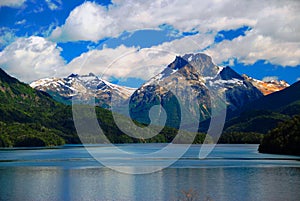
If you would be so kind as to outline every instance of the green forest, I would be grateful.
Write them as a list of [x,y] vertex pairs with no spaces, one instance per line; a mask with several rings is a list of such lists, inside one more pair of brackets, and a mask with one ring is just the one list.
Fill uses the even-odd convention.
[[290,119],[282,123],[281,123],[275,128],[265,135],[259,147],[259,152],[266,153],[283,154],[300,155],[300,147],[299,149],[300,141],[300,115],[297,115]]

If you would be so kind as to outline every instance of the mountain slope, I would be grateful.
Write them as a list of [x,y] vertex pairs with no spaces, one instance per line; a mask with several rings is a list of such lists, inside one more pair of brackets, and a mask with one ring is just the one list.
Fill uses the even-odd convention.
[[[55,101],[50,95],[45,92],[34,89],[28,85],[19,81],[5,73],[1,68],[0,71],[0,147],[22,146],[49,146],[58,145],[66,143],[77,144],[81,142],[77,135],[73,120],[72,110],[71,106],[65,105]],[[108,110],[97,107],[95,109],[98,121],[102,129],[109,140],[114,143],[134,142],[138,142],[138,140],[127,138],[118,128],[114,123],[112,113]],[[102,143],[107,142],[105,139],[93,136],[87,136],[87,141],[90,143]],[[88,107],[87,110],[92,107],[83,105],[82,107]],[[89,135],[89,129],[85,132]],[[84,118],[83,122],[87,120]]]
[[[131,106],[131,116],[137,120],[146,123],[150,122],[148,115],[150,107],[161,103],[167,114],[167,125],[173,127],[178,127],[179,121],[186,117],[181,117],[180,106],[178,102],[178,98],[182,102],[184,102],[185,108],[190,117],[194,116],[198,113],[200,113],[200,122],[210,117],[212,105],[211,104],[211,92],[221,97],[225,91],[226,97],[226,103],[229,110],[235,110],[242,107],[244,105],[263,96],[261,92],[257,89],[249,82],[230,68],[228,67],[224,68],[216,66],[212,61],[211,57],[204,54],[199,53],[197,54],[187,54],[181,57],[177,56],[174,61],[165,68],[162,72],[151,79],[134,92],[130,100]],[[197,106],[195,104],[200,107],[200,111],[197,110]]]
[[[221,82],[226,94],[227,103],[229,111],[233,111],[238,109],[251,102],[258,99],[264,95],[257,89],[257,88],[252,85],[252,83],[245,79],[244,78],[229,67],[225,67],[220,73],[220,77],[221,79],[216,81],[217,83]],[[213,81],[212,86],[216,84]]]
[[225,131],[230,132],[253,132],[266,133],[276,127],[280,123],[285,121],[289,119],[295,115],[300,114],[300,82],[298,82],[281,91],[275,92],[269,95],[263,97],[253,102],[248,104],[235,113],[231,119],[226,122],[225,127]]
[[[24,147],[33,146],[49,146],[58,145],[66,143],[76,144],[81,142],[77,135],[73,120],[72,110],[71,106],[64,105],[54,100],[46,93],[32,88],[28,85],[21,82],[5,73],[1,68],[0,71],[0,147],[5,147],[20,146]],[[88,123],[94,120],[95,116],[86,115],[86,111],[95,110],[97,119],[100,126],[106,136],[111,143],[121,143],[158,142],[171,142],[177,133],[177,129],[164,127],[161,132],[153,138],[144,140],[130,137],[123,133],[114,122],[114,118],[111,111],[106,109],[89,105],[78,105],[82,110],[77,121],[84,125],[89,125]],[[94,128],[88,126],[84,131],[84,135],[85,143],[108,143],[107,139],[101,137]],[[205,137],[203,134],[197,134],[195,141],[197,143],[202,143]],[[142,125],[136,122],[137,125],[142,126]],[[133,129],[129,127],[128,130]]]
[[83,100],[86,100],[87,102],[93,98],[95,98],[95,104],[104,108],[110,108],[111,104],[111,100],[112,94],[123,101],[129,98],[135,89],[127,87],[125,87],[110,83],[90,73],[89,75],[82,75],[72,74],[65,78],[48,78],[39,80],[31,83],[30,85],[31,87],[48,93],[56,100],[63,103],[70,104],[72,103],[72,98],[78,96]]
[[267,81],[263,81],[252,78],[244,74],[242,76],[248,81],[250,82],[264,94],[264,95],[268,95],[275,92],[280,91],[290,86],[288,83],[282,80],[280,81],[275,80]]
[[36,141],[37,145],[33,143],[34,146],[39,145],[56,145],[64,143],[63,138],[72,140],[74,137],[74,133],[68,129],[72,124],[71,119],[61,117],[61,115],[66,112],[65,106],[56,102],[46,93],[34,90],[28,85],[18,81],[17,79],[11,77],[0,68],[0,109],[1,117],[0,115],[1,139],[2,143],[13,146],[18,145],[24,145],[28,144],[28,138],[32,141]]
[[285,89],[271,94],[261,98],[249,104],[242,108],[242,111],[253,110],[261,110],[259,109],[268,110],[277,111],[281,108],[300,100],[300,80],[289,87]]
[[291,119],[284,122],[280,124],[266,135],[264,137],[259,147],[259,152],[265,153],[286,154],[300,155],[300,145],[299,147],[300,141],[300,116],[298,115],[296,116],[295,116]]

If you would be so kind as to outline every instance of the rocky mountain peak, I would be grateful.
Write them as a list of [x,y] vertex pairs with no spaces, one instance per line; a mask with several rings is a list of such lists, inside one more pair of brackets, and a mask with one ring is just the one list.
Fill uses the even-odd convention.
[[180,56],[176,56],[175,60],[173,62],[167,66],[167,67],[171,69],[176,70],[180,69],[186,66],[187,64],[188,66],[188,61]]
[[212,61],[212,58],[209,56],[205,54],[201,53],[194,53],[196,54],[191,53],[189,54],[185,54],[182,58],[187,61],[190,62],[198,63],[202,63],[203,65],[207,64],[211,66],[213,66],[214,65]]
[[[131,114],[134,119],[148,123],[149,121],[147,116],[149,108],[159,102],[161,102],[167,113],[169,112],[167,121],[171,127],[173,122],[178,122],[178,114],[180,117],[180,113],[173,99],[181,100],[181,102],[185,104],[186,108],[190,115],[194,115],[199,112],[202,120],[209,117],[210,113],[211,105],[209,90],[215,90],[214,93],[221,97],[226,96],[226,103],[228,110],[235,110],[240,108],[244,105],[264,95],[249,82],[229,67],[220,67],[214,64],[211,57],[201,53],[195,54],[187,54],[183,56],[177,56],[174,61],[170,64],[159,74],[155,76],[139,88],[131,97]],[[200,106],[200,111],[196,109],[195,104]]]
[[93,73],[91,72],[87,75],[91,77],[93,77],[91,76],[95,77],[97,76]]
[[77,74],[73,74],[73,73],[69,75],[68,78],[74,78],[80,76]]
[[286,81],[282,80],[279,81],[277,80],[263,81],[255,79],[244,74],[243,73],[243,78],[248,81],[252,84],[258,89],[265,95],[268,95],[275,92],[280,91],[290,86]]
[[112,94],[114,94],[122,100],[127,100],[131,95],[135,89],[127,87],[120,86],[101,79],[92,73],[87,74],[89,75],[84,75],[72,74],[65,78],[47,78],[36,81],[30,84],[31,87],[48,93],[53,96],[53,98],[60,102],[71,104],[72,98],[80,96],[80,98],[88,101],[95,97],[95,103],[100,106],[106,108],[110,108]]
[[[212,58],[209,56],[205,54],[201,53],[197,53],[193,54],[186,54],[183,56],[176,56],[175,60],[166,67],[162,72],[151,79],[147,82],[146,81],[145,85],[149,85],[160,82],[161,81],[171,76],[175,77],[177,76],[184,77],[188,80],[198,80],[202,77],[214,77],[219,73],[222,68],[217,66],[212,62]],[[177,75],[175,74],[177,71]]]
[[186,54],[183,56],[176,56],[175,60],[170,64],[166,67],[173,70],[179,70],[179,72],[182,72],[188,69],[190,69],[188,71],[192,72],[196,71],[202,76],[214,76],[218,73],[219,69],[213,62],[211,57],[205,54],[201,53],[194,53],[196,54],[189,53],[191,54]]
[[231,68],[228,66],[227,66],[221,70],[220,75],[223,80],[230,80],[236,78],[234,79],[243,80],[245,79]]
[[219,67],[214,64],[211,57],[205,54],[201,53],[198,53],[194,54],[185,54],[182,58],[189,62],[190,65],[194,67],[201,76],[206,77],[213,77],[217,75],[219,71]]

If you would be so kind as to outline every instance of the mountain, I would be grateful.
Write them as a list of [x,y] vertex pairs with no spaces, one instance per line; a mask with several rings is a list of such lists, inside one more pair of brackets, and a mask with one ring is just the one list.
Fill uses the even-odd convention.
[[217,84],[222,84],[221,87],[224,88],[226,95],[227,103],[229,111],[232,111],[237,110],[249,103],[262,97],[263,95],[256,87],[252,85],[252,83],[247,80],[237,73],[232,69],[229,67],[225,67],[220,73],[220,79],[209,83],[212,87]]
[[95,104],[104,108],[110,108],[111,104],[111,100],[112,94],[117,98],[124,101],[124,100],[128,99],[135,90],[134,88],[125,87],[110,83],[90,73],[91,74],[85,75],[72,74],[65,78],[47,78],[38,80],[30,84],[31,87],[48,93],[56,100],[63,103],[70,104],[72,103],[72,98],[78,96],[83,100],[89,101],[91,98],[95,98]]
[[55,101],[46,93],[32,89],[29,85],[25,84],[10,76],[0,68],[0,131],[0,146],[46,146],[63,144],[65,141],[70,142],[76,142],[75,131],[72,120],[70,111],[63,105]]
[[225,127],[225,132],[250,132],[267,133],[274,128],[280,123],[288,120],[295,115],[300,114],[300,82],[298,81],[289,87],[277,92],[270,94],[252,102],[248,104],[241,108],[233,114],[231,119],[226,122]]
[[[9,75],[0,68],[0,147],[12,147],[19,146],[23,147],[32,146],[51,146],[65,144],[63,143],[76,144],[81,143],[76,131],[73,120],[72,107],[55,101],[48,93],[34,89],[27,84],[21,82]],[[81,107],[87,107],[87,109],[95,109],[98,121],[103,131],[109,140],[114,143],[129,142],[138,142],[126,137],[118,128],[114,123],[112,115],[110,111],[102,108],[85,105]],[[104,139],[95,137],[92,135],[87,137],[87,141],[91,143],[101,143],[108,142]],[[94,132],[93,128],[87,128],[86,133],[87,134]],[[90,118],[83,115],[82,113],[83,122]]]
[[[34,89],[28,85],[17,80],[6,73],[0,67],[0,147],[10,147],[51,146],[60,145],[65,143],[72,144],[80,144],[83,137],[79,138],[76,131],[73,119],[72,107],[55,101],[48,93]],[[177,129],[165,127],[158,135],[150,139],[139,139],[130,137],[122,132],[114,122],[114,118],[111,111],[97,106],[85,105],[76,105],[81,111],[76,122],[85,126],[84,135],[84,143],[108,143],[107,138],[112,143],[128,143],[151,142],[171,142],[174,137],[177,133]],[[107,139],[102,138],[94,127],[87,126],[89,123],[94,121],[95,115],[89,116],[89,111],[96,111],[97,120]],[[196,134],[195,143],[202,143],[205,138],[205,134]],[[127,130],[132,130],[129,125],[124,125],[128,127]],[[144,126],[136,122],[135,122],[138,126]],[[121,119],[128,118],[122,116]]]
[[[198,54],[178,57],[162,72],[147,82],[143,86],[136,90],[130,100],[131,116],[136,117],[136,109],[140,109],[141,117],[148,116],[150,106],[161,102],[167,113],[167,126],[155,137],[148,139],[139,139],[130,137],[123,133],[115,123],[111,111],[99,107],[95,107],[98,122],[108,139],[113,143],[138,142],[170,142],[178,132],[173,127],[178,126],[181,115],[177,97],[183,97],[186,103],[190,118],[197,112],[191,104],[196,102],[200,107],[201,118],[208,118],[213,107],[210,103],[209,90],[216,89],[217,95],[220,91],[224,91],[228,99],[226,103],[240,108],[236,112],[235,117],[226,122],[225,133],[221,142],[232,143],[257,143],[262,137],[259,133],[266,133],[277,126],[279,122],[288,121],[293,116],[300,113],[300,81],[283,90],[264,96],[244,78],[228,67],[222,68],[214,65],[209,56]],[[28,85],[10,76],[0,69],[0,146],[51,146],[66,143],[80,143],[74,124],[71,106],[62,104],[54,100],[48,93],[34,89]],[[86,133],[89,143],[102,143],[107,141],[88,135],[95,131],[87,129]],[[205,135],[198,133],[194,142],[199,143],[203,142]],[[234,100],[239,100],[239,98],[245,99],[236,104]],[[199,74],[199,70],[203,72],[204,76]],[[81,107],[91,107],[86,104]],[[144,126],[135,121],[138,126]],[[127,130],[133,129],[128,125]],[[140,119],[145,123],[146,119]],[[188,124],[184,127],[188,130]],[[79,75],[70,75],[74,77]]]
[[[224,100],[229,110],[235,110],[242,107],[242,106],[263,96],[261,92],[248,81],[229,67],[222,68],[213,63],[211,57],[201,53],[196,54],[187,54],[183,56],[177,56],[174,61],[165,68],[162,72],[155,76],[135,91],[131,97],[130,104],[130,116],[140,122],[151,123],[148,115],[150,107],[161,103],[167,114],[167,125],[173,127],[178,127],[180,120],[186,117],[181,117],[180,106],[179,102],[184,102],[184,109],[188,111],[187,113],[189,117],[195,116],[199,112],[200,114],[200,122],[210,117],[211,112],[211,108],[216,106],[211,104],[212,95],[222,97],[225,91],[226,100]],[[200,106],[200,111],[198,111],[196,105]]]
[[252,83],[252,85],[259,89],[264,95],[268,95],[275,92],[280,91],[290,86],[288,83],[283,80],[277,81],[278,80],[263,81],[252,78],[244,74],[242,76],[248,81]]
[[283,108],[287,107],[287,106],[296,102],[300,100],[300,81],[298,81],[285,89],[268,95],[260,98],[261,99],[256,100],[249,104],[244,106],[241,110],[241,111],[254,110],[264,110],[279,111]]
[[[34,89],[27,84],[21,82],[10,76],[0,68],[0,147],[15,147],[46,146],[51,146],[60,145],[65,143],[72,144],[76,144],[81,143],[76,131],[73,120],[72,107],[55,101],[48,93]],[[95,109],[98,121],[104,133],[112,143],[139,142],[139,139],[132,139],[122,133],[114,123],[111,111],[99,107],[95,107],[87,105],[81,105],[89,109]],[[87,135],[86,140],[90,143],[105,143],[107,140],[89,134],[96,131],[91,128],[87,128],[86,133]],[[83,112],[82,116],[82,122],[87,121],[90,117],[85,116]],[[167,133],[176,132],[172,130]],[[165,139],[162,135],[160,139]]]

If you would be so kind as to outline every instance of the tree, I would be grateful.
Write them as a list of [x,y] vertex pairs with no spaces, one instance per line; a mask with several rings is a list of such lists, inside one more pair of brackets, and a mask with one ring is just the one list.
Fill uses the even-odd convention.
[[300,155],[300,115],[296,115],[298,116],[295,116],[291,119],[279,124],[276,128],[272,130],[266,135],[264,137],[259,147],[259,152],[264,153],[285,154]]

